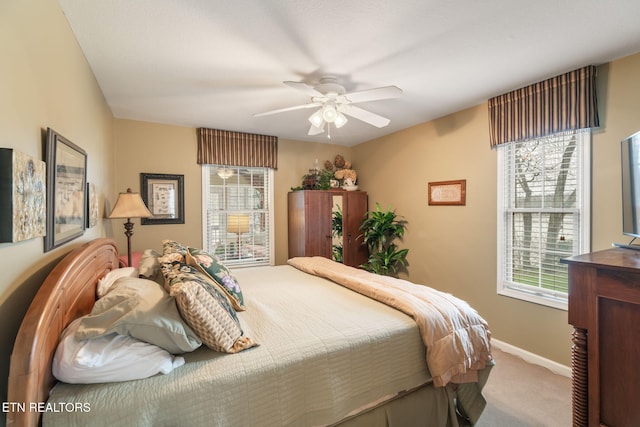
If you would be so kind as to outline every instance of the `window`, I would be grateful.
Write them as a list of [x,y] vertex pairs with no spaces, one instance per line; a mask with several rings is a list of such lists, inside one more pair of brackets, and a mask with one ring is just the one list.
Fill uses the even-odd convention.
[[255,167],[235,167],[212,165],[202,165],[203,185],[203,247],[210,253],[215,254],[230,267],[265,265],[273,265],[273,170],[269,168]]
[[498,209],[498,293],[566,310],[568,290],[568,267],[558,261],[562,258],[589,251],[589,198],[590,188],[589,165],[590,131],[580,131],[553,135],[520,142],[505,144],[499,147]]

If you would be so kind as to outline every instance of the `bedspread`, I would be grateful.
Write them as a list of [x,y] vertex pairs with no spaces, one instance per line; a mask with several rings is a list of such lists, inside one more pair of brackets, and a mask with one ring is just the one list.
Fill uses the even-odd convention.
[[400,310],[414,318],[419,327],[426,350],[427,364],[436,386],[443,386],[450,382],[464,383],[477,381],[477,372],[485,367],[491,361],[490,342],[490,332],[484,319],[464,301],[449,294],[422,285],[418,285],[404,280],[374,274],[338,263],[322,257],[301,257],[289,259],[289,264],[305,272],[327,278],[348,288]]
[[[235,354],[216,353],[204,347],[184,355],[186,364],[167,375],[159,375],[142,380],[114,383],[83,385],[57,384],[48,400],[53,405],[63,403],[81,403],[90,406],[90,412],[46,412],[43,418],[44,426],[112,426],[116,425],[147,426],[314,426],[332,424],[339,421],[355,409],[429,382],[430,376],[426,366],[424,349],[416,322],[408,315],[322,278],[307,274],[288,265],[234,270],[245,296],[246,311],[237,313],[245,334],[254,338],[261,346]],[[436,387],[432,392],[440,398],[422,403],[433,416],[433,426],[455,425],[455,418],[451,419],[450,390]]]

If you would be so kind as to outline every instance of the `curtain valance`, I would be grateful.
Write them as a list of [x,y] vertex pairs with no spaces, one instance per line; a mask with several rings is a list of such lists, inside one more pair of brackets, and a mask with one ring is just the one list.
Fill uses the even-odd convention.
[[493,98],[489,100],[490,142],[492,148],[505,143],[529,139],[566,131],[596,127],[599,126],[595,86],[596,66],[588,66]]
[[198,128],[198,141],[197,160],[198,164],[214,164],[234,166],[259,167],[266,167],[277,169],[277,150],[278,140],[277,136],[271,136],[205,128]]

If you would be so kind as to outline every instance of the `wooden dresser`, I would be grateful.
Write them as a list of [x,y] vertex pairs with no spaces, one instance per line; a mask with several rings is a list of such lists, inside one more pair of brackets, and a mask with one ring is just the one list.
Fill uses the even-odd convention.
[[562,261],[569,266],[569,296],[568,321],[574,327],[572,352],[573,426],[608,426],[613,427],[640,426],[640,251],[614,248],[568,258]]

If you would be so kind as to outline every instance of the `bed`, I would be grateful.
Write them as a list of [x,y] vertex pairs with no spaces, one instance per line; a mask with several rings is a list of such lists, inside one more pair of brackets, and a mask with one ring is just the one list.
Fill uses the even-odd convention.
[[[138,380],[87,384],[69,384],[57,381],[52,374],[52,363],[61,335],[71,322],[91,312],[96,304],[96,288],[99,280],[118,268],[118,251],[114,240],[100,237],[72,251],[54,268],[35,297],[20,327],[11,357],[8,400],[14,404],[6,416],[9,426],[56,425],[128,425],[307,426],[328,425],[355,426],[456,426],[476,423],[485,403],[481,393],[493,363],[490,353],[490,334],[485,322],[463,302],[455,300],[465,311],[451,323],[458,332],[439,339],[424,319],[413,312],[422,305],[420,294],[399,298],[404,289],[423,288],[398,279],[375,277],[373,287],[361,287],[375,275],[321,259],[296,258],[287,265],[233,270],[244,296],[244,310],[236,312],[244,336],[256,343],[231,355],[204,347],[182,354],[185,364],[169,372]],[[458,359],[439,365],[453,351]],[[454,298],[437,292],[435,298]]]

